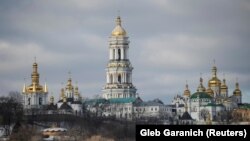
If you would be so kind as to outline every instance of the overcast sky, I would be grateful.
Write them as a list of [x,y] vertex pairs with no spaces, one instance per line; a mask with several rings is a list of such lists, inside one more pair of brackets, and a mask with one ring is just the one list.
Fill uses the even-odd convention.
[[136,87],[141,98],[147,100],[158,98],[162,99],[165,103],[169,103],[175,94],[182,94],[187,80],[192,94],[196,91],[201,73],[204,80],[204,86],[207,87],[207,83],[211,76],[211,69],[215,58],[218,71],[218,76],[222,81],[224,72],[230,96],[235,88],[236,77],[238,79],[243,96],[243,102],[250,102],[250,0],[190,0],[186,1],[180,0],[61,0],[0,0],[0,95],[7,95],[9,91],[21,91],[24,83],[28,84],[32,83],[30,77],[35,55],[38,64],[41,84],[47,82],[49,89],[49,95],[59,96],[62,83],[66,83],[69,76],[67,72],[71,71],[73,82],[77,82],[82,96],[91,98],[96,95],[102,95],[102,89],[105,84],[105,69],[108,62],[108,39],[115,25],[115,19],[119,12],[122,19],[122,24],[128,34],[130,42],[130,60],[134,68],[133,73],[133,83]]

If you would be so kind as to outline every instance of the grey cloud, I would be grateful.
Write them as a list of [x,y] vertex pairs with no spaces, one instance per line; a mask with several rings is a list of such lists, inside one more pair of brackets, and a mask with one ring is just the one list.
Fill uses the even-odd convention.
[[67,72],[72,71],[74,81],[78,81],[79,88],[84,96],[90,97],[96,94],[101,94],[102,87],[105,83],[105,68],[108,61],[108,38],[115,24],[114,20],[117,15],[117,10],[121,10],[122,23],[130,38],[130,56],[132,64],[134,67],[133,81],[143,99],[151,99],[157,96],[167,102],[177,93],[181,94],[184,89],[185,81],[188,80],[192,92],[195,91],[199,82],[199,74],[203,73],[204,81],[204,85],[207,86],[207,80],[211,77],[210,70],[215,58],[221,80],[225,71],[230,92],[234,90],[235,77],[239,78],[240,86],[244,95],[244,99],[250,99],[249,95],[250,91],[248,84],[250,83],[249,46],[250,42],[249,38],[250,34],[250,2],[245,0],[240,1],[228,0],[222,0],[198,1],[194,0],[188,1],[159,0],[155,1],[149,0],[125,1],[110,0],[106,1],[100,0],[93,1],[89,0],[29,0],[25,1],[13,0],[4,0],[0,2],[0,60],[0,76],[1,94],[6,93],[11,90],[21,90],[24,77],[29,78],[26,83],[30,83],[30,74],[34,56],[38,57],[39,69],[42,85],[47,80],[50,90],[55,95],[59,94],[61,86],[61,82],[66,82],[68,77]]

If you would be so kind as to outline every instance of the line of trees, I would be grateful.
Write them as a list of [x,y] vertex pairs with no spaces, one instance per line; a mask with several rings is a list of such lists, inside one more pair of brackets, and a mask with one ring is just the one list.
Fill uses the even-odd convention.
[[6,136],[10,135],[11,130],[11,126],[12,127],[17,124],[18,125],[22,119],[23,117],[23,107],[21,102],[22,98],[19,92],[13,92],[15,91],[11,92],[10,92],[8,96],[4,96],[0,97],[0,126],[5,129],[5,134]]

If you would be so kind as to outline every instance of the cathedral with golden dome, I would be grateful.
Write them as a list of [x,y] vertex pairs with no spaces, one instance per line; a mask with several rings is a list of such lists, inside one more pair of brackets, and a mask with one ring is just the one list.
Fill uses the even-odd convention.
[[35,62],[33,64],[33,71],[31,75],[31,79],[32,81],[30,85],[28,86],[25,85],[27,84],[24,84],[22,92],[23,98],[23,104],[25,109],[40,109],[45,106],[47,105],[48,89],[46,84],[46,82],[44,86],[40,85],[39,80],[38,65],[35,60]]
[[[226,79],[224,77],[222,83],[221,80],[218,78],[217,73],[217,67],[214,65],[212,68],[212,77],[208,81],[207,89],[203,84],[203,79],[201,76],[200,81],[200,82],[195,93],[191,94],[187,84],[182,96],[179,95],[173,99],[172,104],[176,105],[177,113],[180,116],[186,111],[191,115],[192,119],[198,122],[204,122],[210,119],[215,121],[222,118],[222,115],[227,111],[231,111],[236,108],[242,103],[242,96],[241,91],[239,87],[239,83],[237,82],[236,81],[235,88],[235,89],[231,95],[228,94],[228,87],[226,83]],[[182,103],[180,104],[175,104],[177,103]],[[185,107],[187,107],[186,109],[185,111]]]
[[235,85],[235,89],[230,95],[225,77],[221,81],[217,75],[217,68],[215,64],[212,66],[211,73],[212,74],[206,85],[203,84],[204,82],[202,77],[200,77],[198,86],[196,92],[192,93],[189,88],[187,82],[183,94],[175,97],[170,105],[164,104],[161,100],[157,99],[149,101],[143,101],[137,93],[137,90],[132,81],[132,76],[133,68],[129,58],[129,43],[127,31],[122,26],[122,22],[120,16],[118,16],[115,21],[115,26],[109,38],[109,47],[108,45],[109,59],[106,68],[106,82],[103,87],[101,96],[96,98],[83,100],[79,91],[78,86],[72,84],[72,78],[70,76],[65,87],[58,91],[59,99],[57,103],[54,103],[54,96],[50,96],[50,102],[48,102],[48,89],[46,83],[43,87],[39,82],[38,63],[37,65],[36,60],[33,64],[33,71],[31,75],[31,84],[27,86],[24,84],[22,92],[23,100],[23,104],[26,111],[32,110],[34,109],[38,111],[41,110],[39,114],[43,113],[48,114],[73,114],[79,116],[84,115],[83,111],[86,110],[96,116],[109,117],[120,119],[131,120],[152,119],[180,121],[182,124],[205,123],[211,124],[214,121],[223,121],[229,112],[231,112],[242,105],[242,94],[239,86],[238,79]]
[[60,96],[60,100],[56,103],[57,107],[57,108],[59,111],[59,113],[65,114],[70,113],[68,114],[82,115],[82,98],[79,92],[78,87],[79,86],[73,86],[72,83],[72,79],[70,76],[67,82],[67,84],[64,89],[63,87],[61,90]]

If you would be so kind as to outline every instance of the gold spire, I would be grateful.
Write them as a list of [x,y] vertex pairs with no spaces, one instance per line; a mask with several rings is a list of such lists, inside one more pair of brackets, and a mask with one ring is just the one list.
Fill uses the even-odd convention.
[[74,94],[75,96],[79,96],[79,93],[77,85],[75,88]]
[[39,79],[38,66],[36,62],[34,62],[33,65],[33,71],[31,75],[32,79],[32,84],[39,85]]
[[[22,93],[26,93],[26,83],[24,83]],[[24,80],[25,80],[25,79],[24,78]]]
[[197,89],[198,92],[205,92],[206,89],[205,88],[203,85],[203,80],[201,76],[200,78],[200,84]]
[[214,66],[212,68],[212,77],[209,81],[208,85],[211,87],[216,86],[214,87],[219,86],[220,87],[221,86],[221,82],[217,77],[217,67],[215,65],[215,59],[214,62]]
[[26,86],[26,91],[24,92],[27,92],[31,94],[37,92],[44,92],[44,88],[40,85],[39,84],[39,78],[38,67],[38,63],[37,65],[36,60],[33,64],[33,70],[31,75],[32,81],[31,86],[30,84],[27,88]]
[[60,96],[62,100],[65,96],[63,87],[61,90],[61,96]]
[[236,83],[236,87],[233,93],[233,95],[237,96],[241,96],[241,90],[239,88],[239,84],[237,79]]
[[72,81],[71,76],[71,72],[69,72],[69,77],[66,88],[68,90],[73,90]]
[[121,25],[121,19],[119,15],[116,19],[116,26],[113,30],[111,34],[113,36],[126,36],[127,33],[126,32]]
[[189,97],[190,97],[190,90],[189,90],[187,82],[186,83],[186,89],[184,90],[184,94],[182,95]]
[[47,85],[45,81],[44,90],[44,92],[47,93],[48,91]]
[[223,77],[223,82],[221,86],[221,92],[227,92],[228,90],[228,88],[226,84],[225,74],[223,74],[224,78]]

